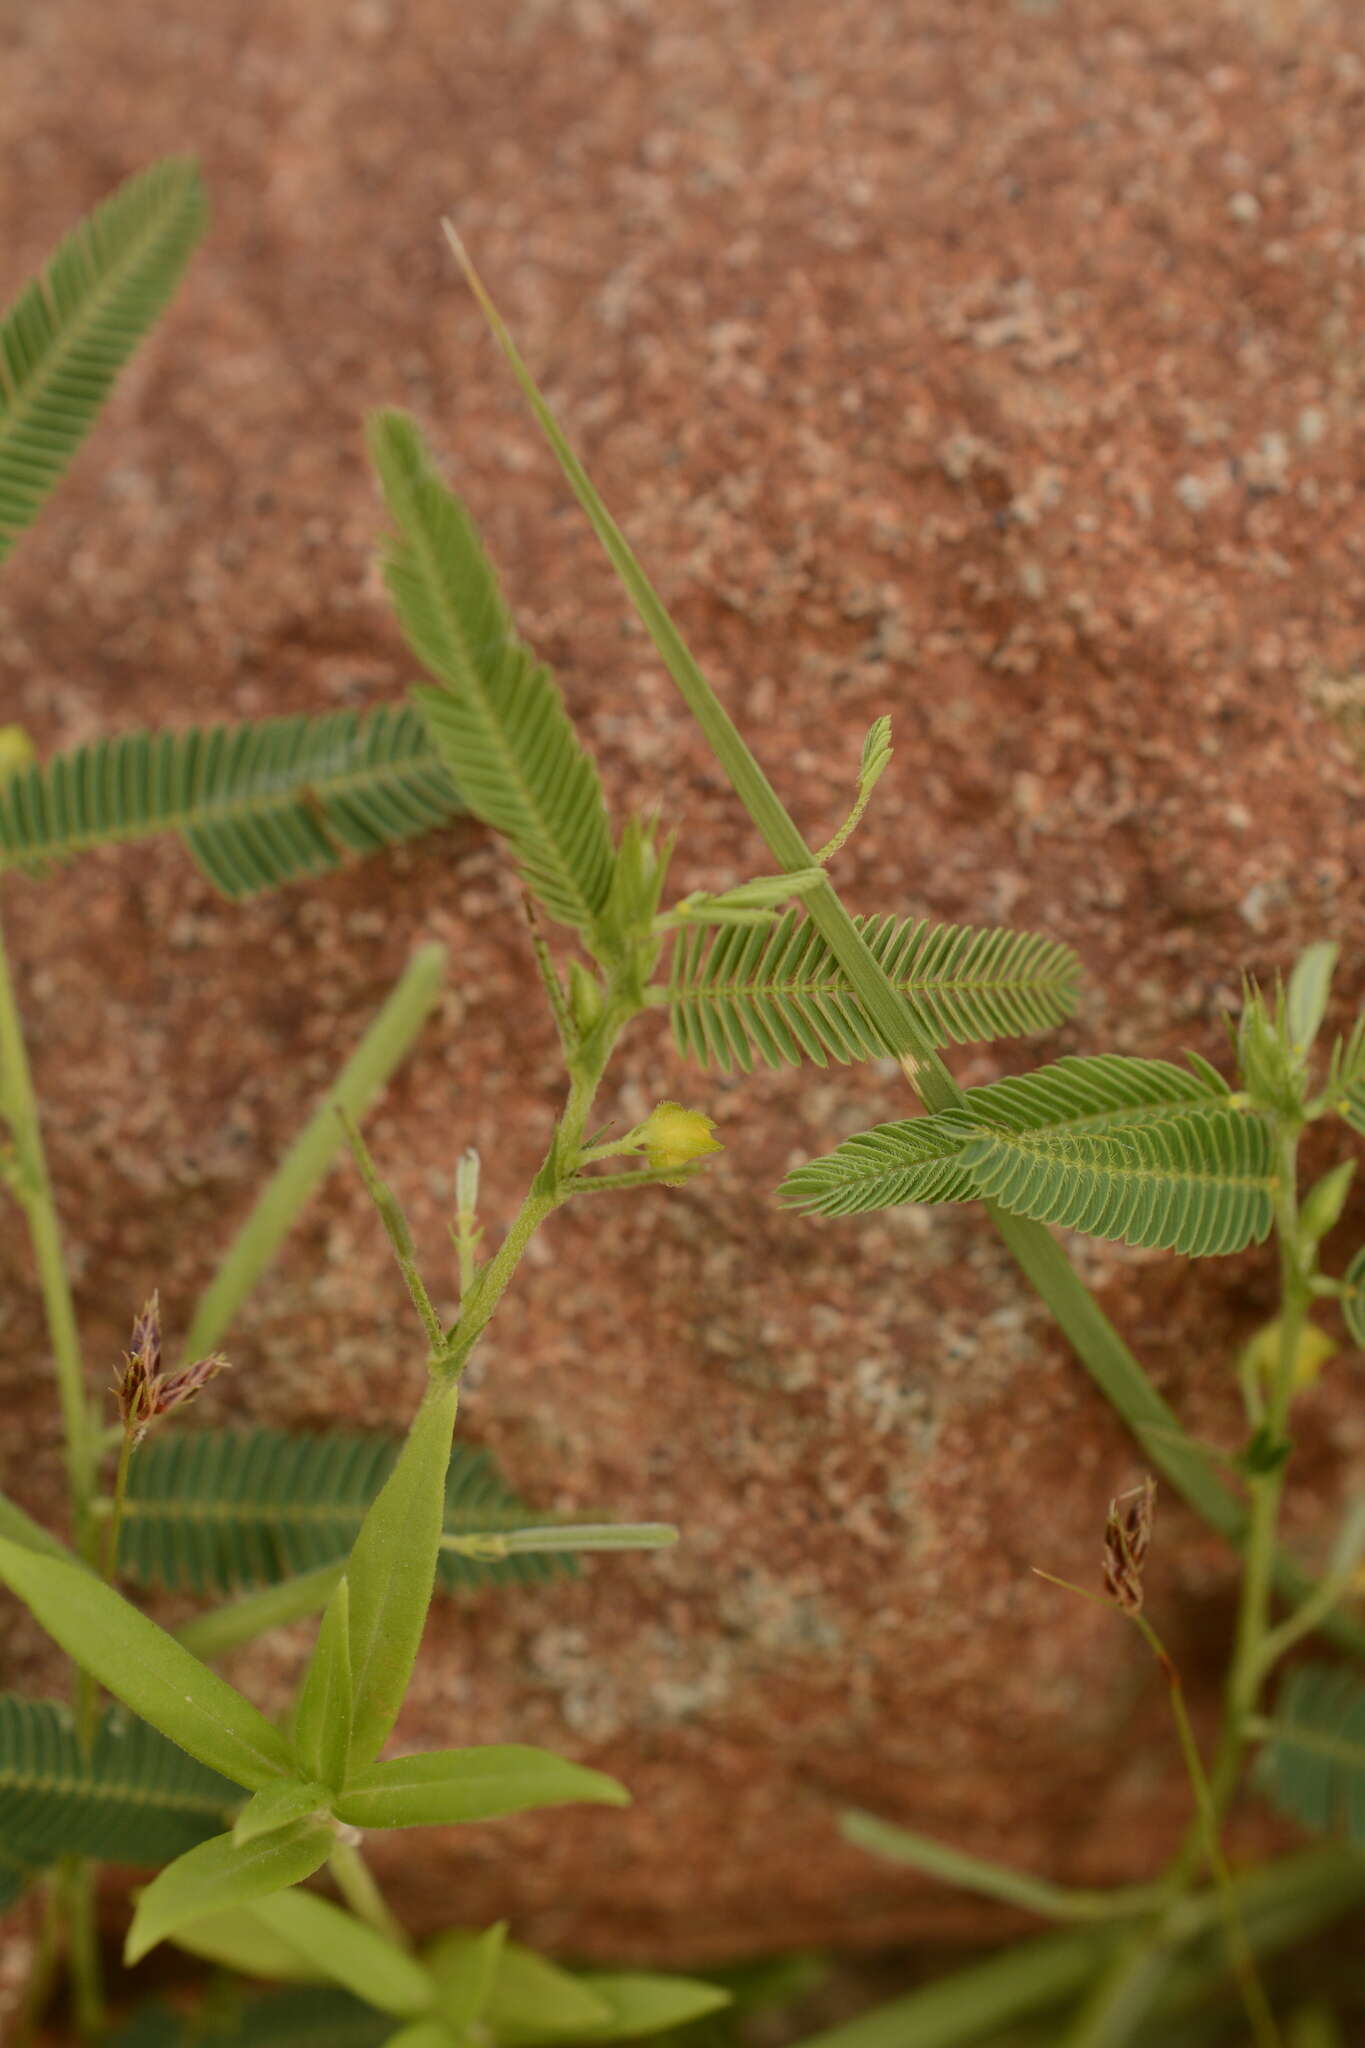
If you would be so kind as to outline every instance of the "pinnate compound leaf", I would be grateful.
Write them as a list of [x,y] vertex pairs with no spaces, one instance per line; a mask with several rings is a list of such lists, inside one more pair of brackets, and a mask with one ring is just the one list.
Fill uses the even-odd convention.
[[350,1658],[348,1580],[343,1576],[323,1613],[313,1653],[296,1701],[292,1723],[293,1748],[301,1765],[335,1790],[343,1782],[349,1755],[352,1727],[352,1676]]
[[170,297],[207,218],[203,187],[191,162],[169,159],[128,180],[70,233],[0,321],[0,562],[56,485],[94,421],[117,374]]
[[1365,1349],[1365,1247],[1362,1247],[1353,1257],[1343,1277],[1347,1292],[1341,1303],[1342,1311],[1350,1336],[1356,1345]]
[[82,1567],[0,1541],[0,1577],[23,1599],[45,1630],[79,1664],[138,1715],[202,1763],[245,1788],[255,1789],[292,1773],[288,1746],[278,1730],[250,1703],[163,1630]]
[[140,1896],[125,1945],[125,1961],[130,1967],[162,1940],[199,1919],[283,1891],[313,1875],[327,1859],[336,1836],[330,1825],[306,1820],[257,1838],[239,1849],[227,1833],[204,1842],[164,1868]]
[[732,2003],[730,1992],[699,1980],[656,1974],[587,1972],[578,1979],[580,1986],[592,1992],[610,2009],[611,2019],[585,2034],[583,2039],[598,2042],[640,2038],[691,2023]]
[[598,773],[576,736],[550,673],[519,638],[466,509],[438,478],[414,421],[398,411],[382,411],[371,422],[371,451],[397,531],[384,560],[388,587],[410,646],[440,682],[416,694],[435,746],[471,811],[510,841],[528,887],[552,917],[584,932],[593,930],[608,900],[614,856]]
[[[705,1066],[748,1072],[758,1057],[769,1065],[858,1061],[886,1056],[886,1047],[827,944],[811,922],[792,909],[775,924],[683,932],[675,942],[666,996],[678,1049]],[[967,1042],[1051,1029],[1074,1008],[1079,965],[1070,948],[1034,935],[946,926],[884,916],[854,920],[878,963],[906,998],[922,1031],[936,1044]]]
[[348,1561],[349,1644],[352,1690],[351,1766],[368,1765],[381,1749],[397,1717],[412,1672],[435,1582],[458,1388],[454,1381],[441,1386],[430,1384],[387,1479],[366,1514]]
[[[266,1428],[245,1432],[202,1430],[155,1434],[139,1452],[132,1469],[119,1547],[120,1570],[137,1584],[225,1594],[272,1584],[345,1561],[367,1511],[394,1467],[402,1438],[376,1433],[292,1434]],[[456,1443],[451,1451],[446,1475],[443,1536],[501,1535],[533,1524],[536,1514],[509,1489],[487,1453]],[[537,1583],[575,1570],[571,1557],[516,1554],[492,1561],[440,1550],[437,1581],[446,1592],[496,1583]]]
[[1212,1069],[1201,1066],[1192,1073],[1166,1062],[1105,1055],[1087,1058],[1067,1057],[1029,1073],[967,1090],[963,1109],[876,1126],[845,1141],[836,1151],[795,1170],[781,1188],[784,1200],[822,1214],[843,1215],[910,1202],[927,1203],[971,1200],[979,1191],[964,1162],[971,1145],[982,1133],[1048,1131],[1061,1135],[1107,1136],[1145,1122],[1224,1108],[1228,1087]]
[[1275,1804],[1311,1832],[1343,1834],[1356,1848],[1365,1849],[1365,1685],[1353,1670],[1311,1665],[1292,1671],[1279,1692],[1266,1745],[1257,1761],[1256,1778]]
[[347,857],[365,857],[443,824],[464,810],[416,707],[379,707],[365,714],[346,711],[158,733],[139,731],[98,738],[0,779],[0,867],[40,868],[96,848],[176,832],[215,889],[234,900],[338,868]]
[[334,1807],[339,1819],[361,1828],[393,1828],[486,1820],[521,1811],[573,1803],[629,1805],[631,1795],[613,1778],[528,1745],[487,1745],[399,1757],[353,1771]]
[[242,1797],[237,1785],[198,1762],[154,1730],[117,1707],[104,1712],[88,1755],[83,1753],[69,1708],[54,1702],[0,1695],[0,1886],[7,1866],[31,1872],[66,1854],[151,1866],[167,1862],[220,1829]]
[[279,1778],[252,1795],[239,1814],[232,1830],[233,1845],[240,1848],[266,1834],[278,1831],[300,1820],[327,1812],[330,1796],[328,1788],[319,1782]]
[[1232,1253],[1264,1239],[1273,1223],[1274,1153],[1269,1128],[1261,1119],[1228,1111],[1187,1115],[1101,1137],[995,1133],[977,1138],[962,1160],[983,1195],[1012,1212],[1095,1236],[1202,1257]]

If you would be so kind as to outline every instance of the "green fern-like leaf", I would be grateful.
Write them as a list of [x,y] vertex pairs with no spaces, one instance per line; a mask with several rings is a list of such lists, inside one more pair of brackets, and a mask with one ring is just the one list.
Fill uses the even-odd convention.
[[1292,1672],[1278,1695],[1268,1740],[1257,1764],[1257,1781],[1277,1805],[1312,1832],[1345,1834],[1355,1847],[1365,1849],[1365,1685],[1352,1670],[1308,1665]]
[[440,683],[415,693],[439,753],[472,812],[510,841],[529,889],[551,916],[586,933],[595,927],[607,901],[613,866],[612,844],[597,771],[576,737],[553,678],[518,637],[468,513],[436,475],[414,423],[405,414],[381,412],[371,425],[371,449],[398,534],[386,552],[386,580],[409,644]]
[[115,377],[169,298],[204,225],[207,207],[194,165],[170,159],[131,179],[66,236],[38,278],[23,291],[0,323],[0,562],[49,496],[94,420]]
[[[666,996],[678,1048],[699,1062],[726,1071],[750,1071],[757,1056],[772,1066],[809,1059],[820,1065],[882,1057],[887,1050],[817,928],[792,909],[775,925],[683,932],[675,946]],[[1055,1027],[1074,1007],[1079,964],[1070,948],[1034,935],[929,924],[883,916],[856,920],[860,932],[884,971],[905,995],[923,1031],[937,1044],[985,1040]]]
[[[150,1440],[133,1461],[120,1536],[119,1569],[139,1583],[225,1594],[267,1585],[343,1560],[349,1554],[364,1514],[393,1466],[398,1441],[378,1434],[295,1435],[262,1428],[247,1433],[215,1431],[168,1433]],[[486,1453],[457,1444],[452,1451],[446,1490],[445,1532],[456,1536],[523,1528],[535,1517],[507,1487]],[[437,1582],[448,1590],[498,1583],[536,1583],[574,1570],[572,1558],[534,1552],[486,1561],[442,1550]]]
[[105,1713],[88,1757],[82,1754],[71,1712],[64,1705],[0,1694],[0,1886],[67,1854],[149,1865],[164,1864],[223,1828],[225,1814],[241,1805],[241,1789],[194,1760],[147,1725],[116,1708]]
[[234,899],[336,868],[346,855],[366,855],[442,824],[463,809],[415,708],[380,707],[361,717],[350,711],[159,734],[139,732],[101,739],[21,770],[0,784],[0,866],[34,867],[94,848],[165,832],[179,832],[211,883]]
[[962,1108],[857,1133],[833,1153],[797,1169],[782,1186],[785,1200],[816,1213],[839,1216],[902,1203],[994,1198],[1008,1209],[1094,1235],[1199,1255],[1239,1249],[1269,1230],[1273,1158],[1269,1130],[1260,1120],[1229,1110],[1225,1085],[1206,1070],[1191,1074],[1165,1063],[1106,1057],[1062,1060],[1035,1073],[968,1091]]
[[1168,1063],[1104,1055],[1087,1058],[1067,1057],[1032,1072],[967,1090],[964,1109],[876,1126],[845,1141],[834,1152],[793,1171],[780,1190],[786,1201],[819,1214],[844,1215],[904,1204],[969,1200],[980,1192],[964,1163],[970,1147],[984,1131],[1017,1132],[1048,1129],[1059,1134],[1107,1135],[1145,1121],[1225,1106],[1228,1085],[1202,1061],[1191,1073]]
[[1233,1253],[1265,1238],[1271,1228],[1274,1155],[1269,1127],[1261,1120],[1229,1111],[1187,1114],[1103,1137],[1058,1135],[1049,1131],[979,1135],[961,1162],[983,1195],[1012,1212],[1098,1237],[1198,1256]]

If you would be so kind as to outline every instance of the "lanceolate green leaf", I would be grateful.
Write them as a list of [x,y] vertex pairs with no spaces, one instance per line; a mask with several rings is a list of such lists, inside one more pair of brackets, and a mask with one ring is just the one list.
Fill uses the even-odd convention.
[[419,2013],[431,2006],[434,1988],[425,1970],[392,1941],[330,1902],[307,1892],[292,1890],[270,1898],[269,1902],[241,1909],[247,1920],[253,1919],[302,1959],[316,1976],[329,1978],[388,2013],[405,2016]]
[[340,1109],[358,1119],[366,1112],[409,1050],[440,996],[446,966],[445,948],[431,942],[418,947],[320,1102],[253,1203],[209,1285],[197,1303],[185,1341],[187,1357],[200,1357],[218,1345],[240,1306],[271,1261],[346,1142]]
[[449,1462],[459,1383],[451,1381],[429,1386],[392,1469],[365,1516],[348,1563],[350,1644],[353,1705],[350,1758],[353,1766],[368,1765],[383,1745],[399,1712],[416,1656],[434,1587],[444,1507],[444,1482]]
[[614,857],[597,771],[576,738],[553,678],[518,637],[469,516],[436,475],[413,420],[390,410],[374,417],[370,447],[398,533],[385,558],[387,583],[409,643],[441,684],[417,694],[435,745],[470,809],[510,841],[529,888],[553,917],[584,932],[593,929],[607,901]]
[[[792,909],[775,924],[684,932],[675,944],[666,996],[678,1048],[707,1066],[748,1071],[758,1057],[770,1064],[861,1060],[886,1056],[887,1045],[815,924]],[[1054,1027],[1074,1008],[1079,967],[1070,948],[1034,935],[946,926],[884,916],[853,921],[878,964],[907,1000],[923,1035],[935,1044],[984,1040]]]
[[69,1709],[57,1703],[0,1695],[0,1848],[18,1864],[38,1867],[66,1854],[146,1865],[163,1864],[222,1828],[228,1813],[241,1802],[241,1790],[120,1708],[105,1713],[88,1754],[83,1753]]
[[845,1141],[835,1152],[795,1170],[781,1189],[786,1200],[825,1215],[843,1215],[902,1203],[968,1200],[981,1191],[966,1161],[977,1139],[987,1133],[1047,1132],[1059,1136],[1109,1136],[1147,1122],[1223,1110],[1229,1097],[1226,1086],[1212,1070],[1191,1072],[1161,1061],[1100,1056],[1088,1058],[1067,1057],[1029,1073],[965,1091],[963,1109],[874,1127]]
[[732,2003],[730,1992],[695,1979],[655,1974],[587,1972],[578,1978],[579,1985],[601,1999],[610,2009],[611,2019],[585,2032],[585,2041],[600,2042],[642,2038],[676,2027],[685,2026]]
[[491,1997],[507,1935],[507,1923],[501,1922],[479,1934],[456,1929],[438,1937],[422,1957],[435,1987],[437,2007],[446,2026],[459,2036],[480,2020]]
[[329,1807],[330,1789],[319,1781],[299,1779],[275,1779],[252,1795],[238,1815],[232,1830],[233,1846],[240,1848],[262,1836],[282,1830],[303,1819],[323,1815]]
[[[264,1429],[248,1432],[190,1431],[153,1436],[134,1459],[120,1540],[120,1570],[140,1584],[224,1593],[271,1584],[344,1560],[397,1457],[401,1438],[374,1434],[297,1435]],[[535,1522],[535,1514],[509,1490],[487,1454],[456,1443],[447,1466],[442,1533],[451,1536],[504,1533]],[[537,1583],[574,1568],[571,1559],[530,1553],[488,1562],[441,1550],[437,1570],[438,1584],[447,1591],[499,1582]]]
[[1365,1685],[1354,1670],[1307,1665],[1291,1673],[1278,1695],[1265,1749],[1258,1760],[1257,1778],[1279,1806],[1312,1832],[1343,1832],[1357,1849],[1365,1849]]
[[526,1810],[575,1803],[626,1805],[631,1795],[615,1779],[526,1745],[490,1745],[398,1757],[353,1772],[334,1808],[338,1818],[362,1828],[389,1828],[480,1821]]
[[268,719],[255,723],[158,733],[134,732],[95,740],[0,780],[0,867],[40,867],[93,848],[178,832],[207,877],[225,896],[239,898],[337,868],[347,856],[365,856],[439,826],[464,810],[415,707]]
[[220,1912],[284,1890],[312,1875],[326,1860],[335,1837],[329,1824],[305,1820],[237,1847],[226,1833],[204,1842],[167,1866],[141,1895],[125,1945],[125,1961],[131,1966],[161,1941],[200,1917]]
[[288,1748],[278,1730],[238,1692],[196,1659],[168,1634],[85,1569],[0,1541],[0,1577],[24,1600],[44,1628],[72,1658],[140,1716],[204,1764],[243,1787],[256,1788],[291,1772]]
[[295,1704],[292,1730],[294,1751],[302,1766],[335,1790],[343,1783],[349,1753],[352,1727],[352,1681],[349,1634],[349,1587],[343,1576],[323,1614],[313,1652]]
[[117,373],[168,300],[205,222],[206,208],[201,184],[191,163],[169,159],[131,179],[65,237],[39,277],[24,290],[0,323],[0,561],[5,557],[56,484],[94,420]]
[[491,1991],[483,2011],[484,2023],[501,2048],[522,2048],[524,2044],[586,2037],[594,2027],[609,2023],[612,2012],[606,2001],[584,1986],[579,1979],[516,1942],[506,1941],[501,1948]]

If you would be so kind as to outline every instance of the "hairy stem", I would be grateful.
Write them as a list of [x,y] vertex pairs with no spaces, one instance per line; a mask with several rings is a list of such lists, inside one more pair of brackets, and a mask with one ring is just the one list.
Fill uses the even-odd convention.
[[384,1227],[414,1306],[424,1329],[433,1358],[445,1353],[446,1341],[444,1328],[434,1309],[417,1265],[416,1254],[406,1217],[391,1189],[380,1176],[355,1118],[345,1106],[339,1103],[336,1112],[367,1191]]

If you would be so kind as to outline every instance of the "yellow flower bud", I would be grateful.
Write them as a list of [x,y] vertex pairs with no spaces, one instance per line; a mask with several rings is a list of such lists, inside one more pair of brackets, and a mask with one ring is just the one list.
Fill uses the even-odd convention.
[[[1338,1347],[1330,1335],[1312,1322],[1305,1322],[1299,1334],[1294,1361],[1293,1386],[1296,1392],[1305,1390],[1315,1384],[1325,1363],[1336,1354]],[[1278,1318],[1263,1326],[1250,1341],[1246,1354],[1247,1363],[1267,1385],[1278,1371],[1280,1354],[1280,1323]]]
[[17,774],[35,758],[35,749],[29,735],[22,726],[15,724],[0,726],[0,784]]
[[710,1135],[715,1125],[711,1118],[671,1101],[665,1101],[658,1104],[633,1135],[642,1143],[649,1166],[657,1170],[681,1168],[700,1158],[724,1148]]

